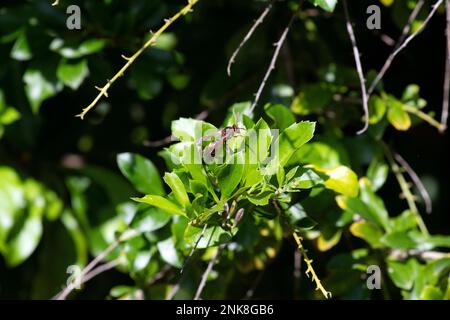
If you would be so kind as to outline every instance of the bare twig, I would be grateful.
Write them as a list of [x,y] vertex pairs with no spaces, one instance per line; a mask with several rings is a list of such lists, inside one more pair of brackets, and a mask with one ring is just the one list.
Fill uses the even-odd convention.
[[416,200],[410,189],[410,184],[406,180],[403,174],[401,169],[395,160],[391,150],[384,142],[380,141],[380,143],[383,148],[386,158],[390,165],[391,169],[395,176],[402,191],[403,196],[406,200],[408,204],[409,210],[415,215],[418,226],[421,231],[424,235],[428,236],[429,234],[428,230],[420,214],[415,202]]
[[[119,244],[123,241],[127,240],[134,237],[140,233],[133,230],[129,230],[124,232],[120,237],[113,242],[103,251],[92,260],[81,272],[79,276],[82,280],[85,277],[104,259],[114,250],[116,249]],[[75,289],[76,283],[72,282],[63,289],[63,290],[52,298],[52,300],[65,300],[70,293]]]
[[401,43],[399,41],[394,50],[385,62],[382,68],[376,77],[372,82],[368,90],[368,97],[371,95],[390,67],[395,58],[427,25],[440,5],[442,4],[443,0],[439,0],[433,5],[432,9],[427,17],[418,29],[408,37],[405,40],[406,34],[409,32],[411,23],[414,21],[420,9],[423,4],[420,0],[411,14],[407,25],[403,30],[405,37],[402,32],[402,35],[399,40],[405,39]]
[[432,212],[432,202],[429,194],[418,175],[417,174],[408,163],[400,154],[396,153],[394,153],[394,157],[395,159],[403,168],[408,174],[416,186],[424,202],[427,214],[431,214]]
[[450,0],[446,0],[446,20],[447,18],[446,33],[447,42],[446,51],[445,76],[444,81],[444,88],[443,105],[442,109],[441,122],[442,132],[446,130],[447,126],[450,94]]
[[228,63],[227,70],[228,77],[229,76],[231,76],[231,70],[232,64],[234,64],[236,58],[242,48],[248,41],[252,36],[255,31],[258,27],[258,26],[262,24],[264,20],[272,8],[276,0],[272,0],[269,4],[263,11],[257,20],[255,20],[255,21],[250,29],[233,53]]
[[297,250],[295,250],[294,255],[294,270],[293,274],[294,280],[294,299],[297,299],[300,287],[301,275],[301,268],[302,260],[301,253]]
[[116,259],[111,261],[107,263],[101,265],[85,275],[82,279],[81,283],[85,283],[89,281],[100,274],[116,267],[121,264],[122,260],[122,258],[118,258]]
[[182,274],[186,266],[193,255],[198,246],[200,242],[203,237],[208,225],[209,224],[205,224],[198,239],[197,240],[194,246],[191,250],[187,258],[186,258],[184,263],[180,271],[180,274]]
[[400,260],[404,260],[410,257],[417,257],[422,260],[426,261],[433,260],[437,260],[445,258],[450,258],[450,253],[446,252],[430,251],[422,251],[415,249],[407,250],[395,249],[391,251],[390,255],[393,259]]
[[244,298],[244,300],[248,300],[252,299],[257,288],[263,277],[264,273],[265,270],[261,270],[263,271],[260,271],[256,278],[253,282],[250,288],[248,289]]
[[220,254],[225,247],[227,245],[223,244],[218,247],[216,252],[215,254],[208,264],[207,268],[203,274],[201,280],[201,281],[198,287],[195,295],[194,300],[199,300],[206,284],[207,279],[210,273]]
[[188,0],[188,4],[170,18],[165,20],[165,23],[159,30],[152,34],[151,38],[131,57],[122,56],[126,61],[125,65],[109,80],[107,82],[102,88],[96,87],[100,92],[90,105],[83,109],[81,113],[77,116],[83,119],[86,114],[94,107],[103,96],[108,97],[108,90],[117,79],[123,76],[125,72],[144,51],[149,47],[155,44],[162,33],[168,28],[177,20],[181,17],[192,11],[193,6],[201,0]]
[[275,44],[275,51],[272,58],[271,62],[260,85],[256,94],[255,93],[255,98],[249,110],[249,113],[252,113],[257,105],[267,81],[275,67],[281,48],[283,45],[289,32],[291,26],[298,14],[294,13],[291,18],[288,24],[285,28],[280,38]]
[[346,19],[346,28],[351,40],[356,67],[360,82],[362,98],[362,102],[364,111],[365,123],[363,128],[356,133],[361,134],[368,130],[369,122],[369,117],[368,98],[366,86],[365,82],[366,82],[361,62],[359,49],[358,48],[353,28],[351,23],[346,0],[343,1],[345,15]]

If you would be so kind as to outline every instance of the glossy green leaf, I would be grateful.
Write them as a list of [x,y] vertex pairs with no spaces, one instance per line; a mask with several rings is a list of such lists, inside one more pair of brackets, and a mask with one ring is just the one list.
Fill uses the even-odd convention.
[[23,80],[25,84],[25,91],[33,112],[37,113],[43,101],[53,96],[62,89],[62,85],[58,83],[54,83],[46,79],[44,75],[38,70],[29,69],[25,72],[23,76]]
[[169,213],[186,217],[186,213],[179,207],[169,200],[163,197],[155,195],[147,195],[141,198],[131,198],[135,201],[142,203],[148,204],[161,209]]
[[397,287],[401,288],[405,290],[411,290],[419,271],[419,267],[418,262],[414,259],[410,259],[404,262],[394,261],[388,260],[387,266],[388,268],[388,273],[390,277]]
[[349,168],[345,166],[339,166],[339,167],[327,169],[321,169],[317,168],[315,169],[323,173],[327,176],[324,183],[325,187],[334,191],[341,194],[351,197],[357,197],[359,188],[358,185],[358,178],[356,174]]
[[122,153],[117,156],[117,161],[119,168],[124,176],[129,180],[138,191],[147,194],[164,195],[165,193],[158,170],[151,161],[137,154],[127,153]]
[[240,183],[243,177],[245,167],[243,158],[244,156],[242,152],[234,154],[231,160],[231,163],[226,165],[218,174],[218,182],[221,192],[222,198],[226,199],[231,196],[233,192]]
[[198,242],[197,248],[202,249],[210,247],[229,242],[236,231],[237,230],[227,231],[223,230],[220,226],[213,226],[206,228],[205,232],[204,232],[202,238],[201,236],[203,228],[195,227],[189,224],[185,231],[184,237],[186,242],[193,248]]
[[169,264],[177,268],[181,268],[183,264],[182,258],[181,258],[176,249],[175,246],[174,242],[172,238],[168,238],[167,240],[161,241],[157,243],[157,247],[162,259]]
[[74,90],[78,89],[85,79],[89,74],[89,70],[87,61],[88,60],[84,59],[76,63],[73,63],[63,59],[58,65],[57,74],[58,79],[60,80],[67,86]]
[[58,53],[65,58],[71,59],[75,59],[83,57],[100,51],[104,48],[106,44],[106,40],[102,39],[89,39],[83,42],[78,46],[73,46],[66,44],[61,38],[57,38],[52,41],[50,45],[50,49]]
[[383,235],[382,231],[377,225],[372,222],[363,220],[359,221],[353,223],[350,227],[350,231],[353,236],[363,239],[370,244],[372,248],[380,248],[381,244],[380,240]]
[[337,0],[308,0],[315,5],[320,7],[325,10],[329,12],[333,12],[337,3]]
[[267,104],[264,108],[264,109],[268,116],[274,120],[274,128],[278,129],[282,131],[294,123],[295,123],[295,118],[290,110],[283,105],[279,104]]
[[171,189],[174,195],[178,202],[181,206],[186,207],[191,204],[190,203],[189,198],[186,191],[185,187],[183,183],[176,173],[171,172],[173,173],[165,173],[164,178],[164,180],[166,183]]
[[172,134],[176,137],[182,141],[196,141],[205,136],[206,135],[212,134],[218,131],[218,129],[212,125],[206,122],[194,119],[181,118],[172,122]]
[[396,129],[401,131],[405,131],[409,129],[411,125],[411,120],[407,112],[404,110],[401,102],[390,97],[389,102],[389,106],[388,113],[387,117],[389,121]]
[[33,55],[32,54],[27,37],[26,33],[22,31],[16,40],[12,49],[11,50],[10,57],[13,59],[20,61],[26,61],[31,59]]

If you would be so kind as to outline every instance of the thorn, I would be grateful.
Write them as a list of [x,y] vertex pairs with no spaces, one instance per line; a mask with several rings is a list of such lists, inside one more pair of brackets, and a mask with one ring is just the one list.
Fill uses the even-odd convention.
[[130,61],[132,59],[129,57],[124,56],[126,55],[121,55],[121,57],[127,61]]

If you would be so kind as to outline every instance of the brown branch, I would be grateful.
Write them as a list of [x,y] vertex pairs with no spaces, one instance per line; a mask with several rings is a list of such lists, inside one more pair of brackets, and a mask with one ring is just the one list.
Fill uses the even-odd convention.
[[[122,242],[134,237],[140,233],[133,230],[128,230],[123,233],[120,237],[113,242],[103,251],[98,255],[81,271],[80,276],[82,280],[85,277],[104,259]],[[68,285],[60,292],[51,299],[53,300],[65,300],[70,293],[75,289],[76,284],[73,282]]]
[[368,97],[372,94],[376,87],[382,79],[392,64],[397,55],[424,29],[433,16],[437,9],[442,4],[443,0],[437,0],[437,2],[433,5],[432,9],[427,17],[420,27],[416,31],[406,38],[406,34],[410,31],[410,26],[415,19],[419,11],[423,5],[422,1],[419,1],[408,19],[408,23],[403,30],[402,35],[399,40],[405,40],[401,42],[399,41],[395,48],[385,62],[382,68],[376,77],[372,82],[368,90]]
[[446,53],[445,74],[444,83],[444,88],[443,105],[442,109],[441,122],[442,132],[446,130],[447,126],[450,94],[450,0],[446,0],[446,18],[447,22],[446,27],[446,36],[447,40]]
[[396,153],[394,153],[394,157],[395,159],[403,168],[408,174],[416,186],[424,202],[427,214],[431,214],[432,212],[432,202],[429,194],[418,175],[417,174],[408,163],[400,154]]
[[236,58],[243,47],[250,39],[259,25],[261,25],[272,8],[276,0],[272,0],[269,4],[263,11],[257,20],[255,20],[255,21],[250,29],[233,53],[228,63],[227,70],[228,77],[229,76],[231,76],[231,68],[234,63]]
[[369,127],[369,114],[368,101],[368,97],[363,70],[360,57],[360,53],[357,45],[355,36],[353,28],[351,23],[346,0],[343,1],[346,23],[346,27],[352,44],[353,52],[354,57],[357,71],[360,82],[362,98],[362,102],[363,106],[365,120],[364,127],[356,133],[360,134],[364,133]]
[[275,51],[269,66],[259,87],[255,95],[255,98],[249,110],[250,115],[252,113],[257,105],[267,81],[275,67],[281,48],[283,45],[289,32],[291,26],[298,14],[294,13],[291,18],[288,24],[285,28],[280,38],[275,44]]
[[82,284],[87,282],[89,281],[100,274],[116,267],[121,264],[122,260],[123,259],[119,258],[104,264],[103,264],[98,267],[94,269],[83,277],[81,281]]
[[201,280],[201,281],[198,287],[195,295],[194,300],[199,300],[206,284],[207,279],[221,252],[222,252],[226,245],[224,244],[223,244],[218,247],[216,252],[212,259],[209,262],[207,268],[203,274]]

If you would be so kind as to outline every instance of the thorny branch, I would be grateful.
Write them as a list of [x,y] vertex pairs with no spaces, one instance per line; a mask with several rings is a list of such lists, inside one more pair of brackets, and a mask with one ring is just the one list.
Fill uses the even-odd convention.
[[117,79],[123,76],[125,72],[144,51],[149,47],[155,44],[162,33],[168,28],[177,20],[181,17],[192,11],[193,6],[201,0],[188,0],[188,4],[170,18],[165,20],[165,24],[156,32],[152,34],[151,38],[131,57],[121,56],[127,61],[125,64],[110,80],[109,79],[103,88],[96,87],[100,92],[90,105],[83,109],[81,113],[77,116],[83,119],[86,114],[98,103],[102,96],[108,97],[108,90]]
[[311,279],[316,285],[316,290],[320,290],[326,299],[332,298],[331,297],[331,292],[327,291],[323,286],[320,280],[314,270],[312,266],[312,264],[313,260],[309,259],[309,258],[305,249],[302,244],[301,239],[294,231],[293,236],[297,244],[297,246],[299,250],[303,257],[303,259],[306,264],[307,268],[305,272],[305,273],[309,278],[311,275]]

